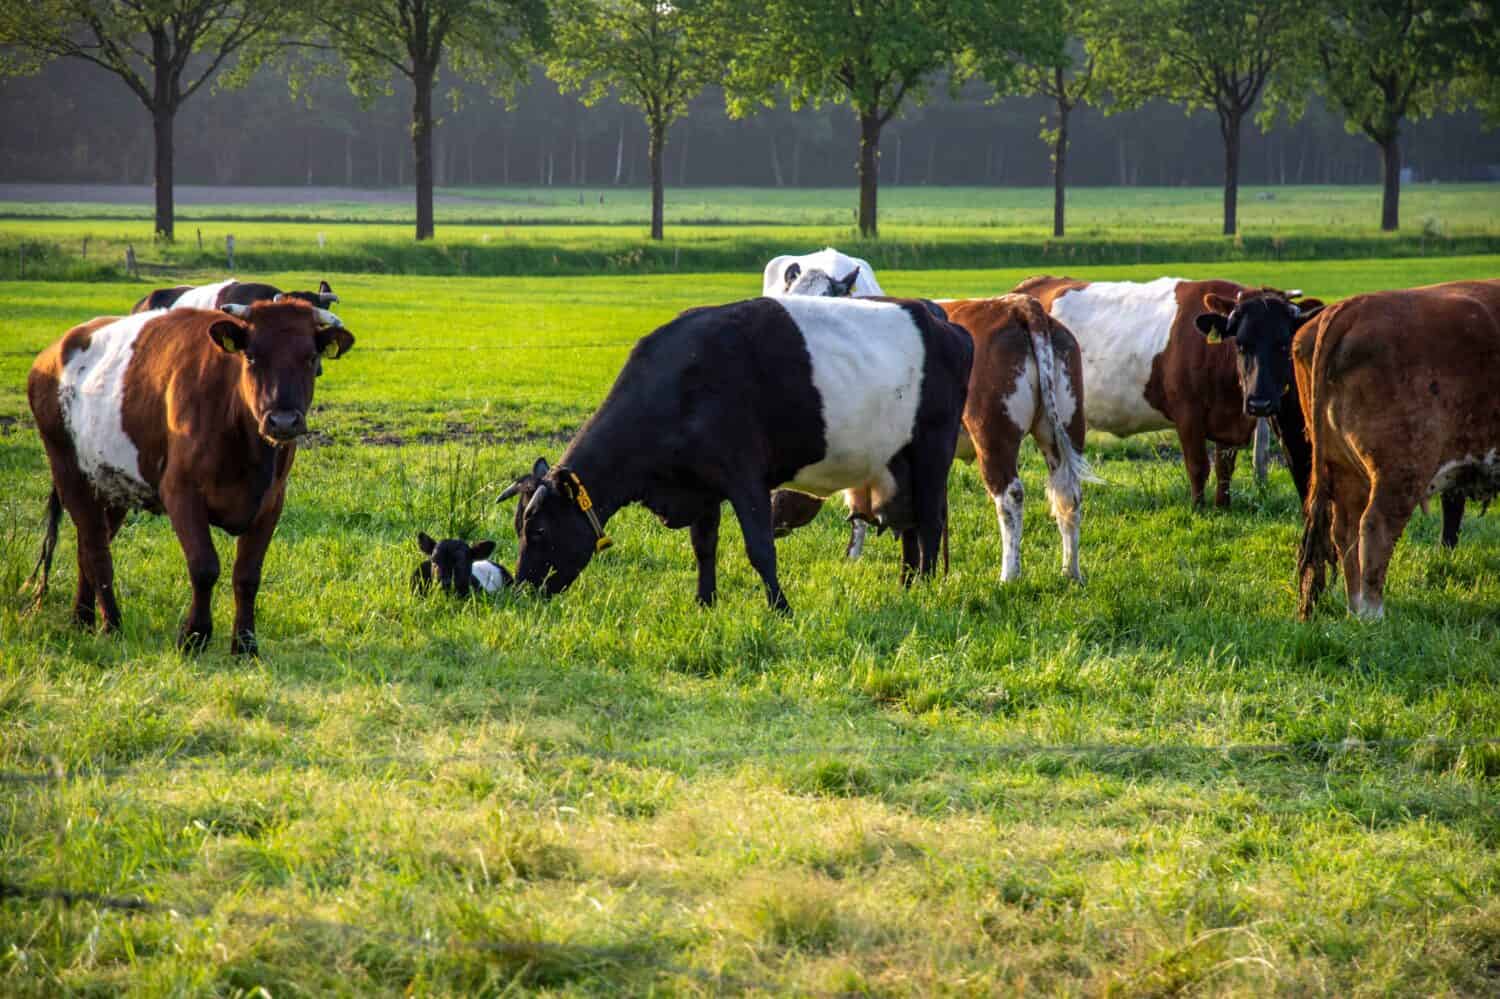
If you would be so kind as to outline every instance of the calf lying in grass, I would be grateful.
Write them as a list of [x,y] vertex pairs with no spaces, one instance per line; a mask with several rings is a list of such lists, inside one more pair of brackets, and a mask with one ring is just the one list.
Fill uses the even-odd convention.
[[412,572],[411,583],[414,593],[425,594],[435,582],[444,590],[461,597],[468,597],[477,592],[495,593],[512,585],[513,577],[505,567],[488,560],[496,544],[488,539],[471,545],[460,539],[448,539],[437,542],[425,533],[418,533],[418,546],[426,557]]

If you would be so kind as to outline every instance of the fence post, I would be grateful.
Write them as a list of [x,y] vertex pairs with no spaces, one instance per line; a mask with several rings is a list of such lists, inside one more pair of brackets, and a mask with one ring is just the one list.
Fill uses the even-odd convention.
[[83,259],[87,260],[88,246],[90,240],[90,236],[84,236],[82,240],[82,250],[81,255]]
[[235,238],[232,233],[226,236],[226,246],[227,266],[230,273],[233,273],[235,266],[234,262],[235,244]]
[[203,251],[203,236],[201,228],[196,229],[198,249],[200,253]]

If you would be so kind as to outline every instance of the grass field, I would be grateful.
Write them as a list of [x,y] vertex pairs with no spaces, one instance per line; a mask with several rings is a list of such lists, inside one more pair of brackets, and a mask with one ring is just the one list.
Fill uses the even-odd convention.
[[1217,190],[1081,188],[1071,195],[1069,236],[1059,241],[1051,237],[1050,193],[1035,188],[891,188],[882,195],[882,240],[858,240],[852,218],[853,193],[841,190],[689,189],[669,195],[667,240],[656,244],[646,238],[643,192],[611,189],[601,207],[594,189],[488,189],[463,192],[464,201],[440,207],[438,239],[418,245],[411,238],[408,205],[372,204],[186,206],[174,245],[153,242],[149,217],[142,206],[72,203],[20,205],[0,202],[0,277],[63,280],[119,278],[129,244],[149,275],[164,280],[225,268],[225,235],[236,236],[236,266],[242,271],[301,270],[411,275],[506,276],[754,271],[775,253],[833,243],[884,270],[1104,265],[1309,260],[1467,255],[1500,252],[1500,185],[1423,185],[1403,193],[1404,229],[1391,235],[1377,229],[1379,193],[1375,188],[1280,188],[1243,191],[1239,238],[1220,236],[1221,206]]
[[[74,535],[65,527],[54,589],[40,615],[19,617],[16,592],[36,553],[47,476],[22,389],[32,354],[80,318],[127,309],[148,284],[0,281],[0,778],[65,773],[64,780],[0,782],[0,881],[145,899],[145,911],[0,896],[0,993],[256,994],[761,994],[1493,994],[1500,989],[1500,746],[1500,558],[1495,520],[1473,515],[1457,552],[1437,549],[1437,516],[1417,516],[1393,562],[1385,624],[1347,621],[1339,595],[1315,622],[1295,622],[1291,575],[1299,511],[1284,469],[1259,489],[1244,466],[1232,511],[1192,512],[1170,438],[1090,439],[1090,458],[1108,481],[1085,492],[1082,588],[1063,582],[1035,449],[1026,449],[1025,579],[1000,588],[998,528],[972,467],[954,468],[953,574],[902,592],[893,544],[878,538],[857,565],[840,559],[845,530],[832,511],[778,546],[793,618],[771,615],[727,520],[717,609],[696,608],[688,538],[629,508],[610,523],[617,544],[557,600],[513,596],[461,606],[408,594],[417,530],[475,529],[515,563],[509,510],[489,498],[538,454],[551,456],[603,395],[633,340],[683,307],[755,294],[755,274],[467,279],[331,274],[358,345],[322,379],[312,421],[322,434],[300,457],[260,595],[262,660],[227,656],[228,588],[221,585],[212,650],[193,659],[170,650],[188,592],[181,553],[164,518],[134,517],[115,544],[125,632],[105,638],[68,627]],[[1496,257],[1235,265],[1211,273],[1326,296],[1500,272]],[[1002,292],[1031,270],[880,270],[891,293],[959,296]],[[1163,267],[1070,268],[1085,276],[1158,277]]]

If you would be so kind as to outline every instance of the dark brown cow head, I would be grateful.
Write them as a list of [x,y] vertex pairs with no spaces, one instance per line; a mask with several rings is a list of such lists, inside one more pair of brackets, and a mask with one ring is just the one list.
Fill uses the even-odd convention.
[[1298,328],[1322,310],[1323,304],[1319,299],[1299,298],[1300,292],[1283,292],[1270,288],[1244,291],[1234,300],[1215,294],[1206,295],[1202,304],[1206,311],[1195,319],[1196,327],[1212,341],[1231,340],[1237,348],[1237,364],[1246,413],[1253,417],[1273,417],[1279,413],[1283,396],[1294,387],[1290,344]]
[[518,583],[536,586],[553,595],[561,592],[575,580],[597,552],[609,546],[611,542],[590,516],[592,502],[576,475],[563,467],[549,469],[545,461],[539,458],[530,475],[512,487],[518,494],[524,489],[527,495],[518,509],[517,526],[519,549],[515,578]]
[[224,317],[212,323],[207,332],[219,349],[237,358],[241,366],[239,396],[255,419],[261,436],[274,445],[284,444],[308,432],[305,416],[312,401],[316,376],[321,374],[323,360],[341,358],[353,346],[354,338],[333,314],[296,300],[226,307]]

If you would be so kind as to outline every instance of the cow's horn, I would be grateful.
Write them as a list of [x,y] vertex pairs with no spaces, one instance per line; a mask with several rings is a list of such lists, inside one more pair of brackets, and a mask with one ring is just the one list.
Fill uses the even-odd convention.
[[1289,290],[1285,293],[1287,298],[1292,299],[1302,297],[1303,293],[1301,289],[1292,289],[1294,290]]
[[278,292],[272,299],[273,303],[278,303],[283,301],[287,296],[283,293]]
[[530,516],[537,512],[543,499],[549,492],[550,486],[544,483],[536,490],[526,508],[525,515]]
[[333,313],[327,310],[315,307],[314,310],[320,327],[343,327],[342,321]]
[[230,303],[222,306],[220,310],[234,317],[243,319],[248,317],[250,310],[250,306],[241,304]]
[[505,488],[498,496],[496,502],[503,502],[515,496],[519,491],[521,483],[517,481]]

